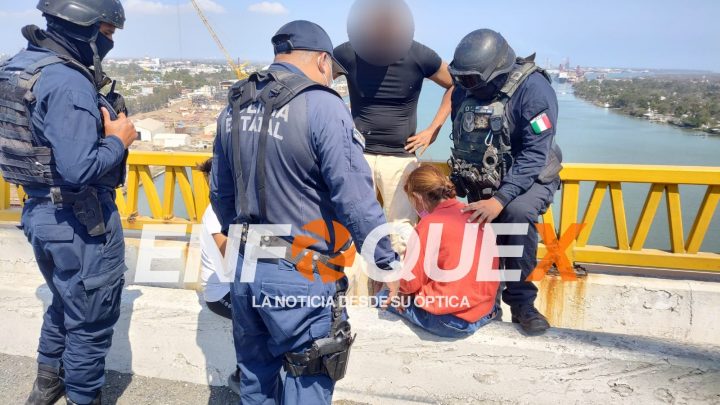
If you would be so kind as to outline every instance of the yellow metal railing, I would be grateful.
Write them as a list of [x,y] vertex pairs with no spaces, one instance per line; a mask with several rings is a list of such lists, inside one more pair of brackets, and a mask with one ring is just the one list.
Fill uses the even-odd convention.
[[[699,252],[720,201],[720,167],[693,167],[629,165],[579,164],[567,164],[561,175],[563,183],[559,232],[563,233],[574,223],[586,224],[569,252],[570,260],[580,262],[630,266],[641,266],[691,270],[720,271],[720,253]],[[587,245],[589,238],[596,221],[608,189],[612,208],[612,217],[617,245],[613,247]],[[631,238],[630,236],[623,196],[623,185],[627,183],[637,183],[650,184],[650,189]],[[643,248],[663,195],[666,200],[671,247],[670,251]],[[684,236],[683,220],[679,185],[706,186],[706,191],[686,240]],[[581,182],[590,182],[593,186],[589,201],[580,218],[579,207]],[[554,223],[551,211],[543,217],[544,222]]]
[[[720,254],[716,252],[701,252],[700,250],[720,200],[720,167],[687,167],[590,164],[567,164],[561,174],[563,185],[560,203],[560,228],[556,228],[552,208],[543,217],[543,222],[558,230],[558,236],[566,232],[573,223],[584,223],[584,227],[567,253],[570,260],[578,262],[630,266],[639,266],[708,271],[720,271]],[[128,174],[125,192],[118,192],[117,203],[126,229],[141,229],[144,224],[170,223],[190,224],[198,222],[209,203],[208,185],[202,173],[195,169],[195,165],[209,158],[211,154],[195,153],[131,152],[128,164]],[[612,208],[612,217],[617,247],[587,245],[608,189]],[[628,183],[650,184],[650,189],[631,238],[623,197],[623,185]],[[663,196],[666,200],[671,247],[669,251],[644,248],[645,243]],[[685,240],[679,185],[705,186],[707,189],[687,238]],[[11,187],[0,179],[0,220],[19,221],[20,207],[10,207]],[[580,212],[580,185],[584,182],[591,184],[593,188],[586,208]],[[187,218],[178,218],[173,212],[178,188],[187,213]],[[151,213],[144,216],[138,214],[138,201],[140,193],[144,193]],[[153,173],[165,172],[164,191],[159,193],[153,181]],[[443,163],[434,163],[446,171],[447,165]],[[541,247],[539,255],[545,253]]]
[[[125,187],[117,192],[116,203],[126,229],[141,229],[146,224],[190,224],[199,222],[209,203],[209,187],[204,175],[194,167],[208,159],[213,155],[206,153],[174,152],[175,153],[159,152],[132,151],[128,159],[128,169]],[[19,221],[21,212],[19,207],[11,205],[11,186],[0,177],[0,221]],[[176,189],[179,189],[187,214],[187,218],[181,218],[175,215],[174,210],[176,198]],[[149,216],[139,215],[138,210],[139,197],[142,192],[145,196],[150,210]],[[160,174],[164,175],[164,185],[161,195],[153,180]],[[20,202],[22,200],[22,190],[17,190]]]
[[[194,167],[213,156],[208,153],[196,153],[132,152],[128,160],[128,173],[126,183],[126,193],[118,192],[116,200],[123,222],[124,227],[128,229],[141,229],[144,224],[173,223],[171,224],[184,223],[190,224],[200,222],[203,214],[209,203],[209,188],[205,175]],[[178,188],[188,216],[184,218],[177,217],[174,212],[176,187]],[[150,216],[139,216],[138,211],[138,200],[141,192],[145,194],[150,210]],[[164,185],[161,199],[153,178],[151,166],[159,173],[164,173]]]

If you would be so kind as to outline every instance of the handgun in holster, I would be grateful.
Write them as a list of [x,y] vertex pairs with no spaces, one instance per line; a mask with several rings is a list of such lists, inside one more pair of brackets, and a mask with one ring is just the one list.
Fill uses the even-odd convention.
[[352,334],[349,322],[342,322],[339,329],[335,333],[334,337],[319,340],[314,343],[318,350],[319,354],[322,358],[324,367],[329,377],[334,381],[339,381],[345,376],[349,362],[350,350],[355,338]]
[[93,237],[101,236],[105,234],[106,230],[102,206],[98,197],[97,190],[93,187],[88,186],[77,192],[71,192],[55,187],[51,188],[50,193],[52,202],[57,205],[63,205],[72,206],[74,215],[79,222],[86,227],[88,234]]
[[336,282],[336,292],[333,298],[334,304],[332,310],[332,323],[330,336],[326,338],[315,340],[309,348],[301,352],[291,353],[285,353],[283,366],[286,372],[294,377],[324,374],[335,382],[341,380],[345,376],[349,362],[350,350],[355,338],[352,333],[350,323],[342,320],[344,309],[344,297],[348,287],[347,277]]
[[350,325],[346,320],[340,324],[338,329],[332,336],[314,341],[311,347],[302,352],[294,353],[285,353],[284,368],[287,373],[294,377],[324,374],[334,381],[338,381],[345,377],[349,362],[350,350],[355,338],[352,334]]

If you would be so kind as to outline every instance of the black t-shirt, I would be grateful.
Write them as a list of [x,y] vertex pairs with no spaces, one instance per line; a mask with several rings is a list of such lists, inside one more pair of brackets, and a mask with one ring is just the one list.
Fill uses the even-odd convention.
[[349,89],[352,113],[356,127],[366,138],[366,152],[371,154],[394,155],[410,155],[404,148],[408,138],[416,133],[417,127],[417,107],[423,81],[437,73],[442,64],[442,60],[436,52],[418,42],[414,42],[407,56],[394,64],[382,67],[372,65],[358,57],[348,41],[334,49],[334,55],[348,71],[347,79]]

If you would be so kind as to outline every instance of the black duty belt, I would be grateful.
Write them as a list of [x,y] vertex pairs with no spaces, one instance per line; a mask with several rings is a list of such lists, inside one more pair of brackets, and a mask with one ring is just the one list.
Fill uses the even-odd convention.
[[[260,241],[260,247],[280,247],[285,248],[285,253],[284,257],[268,258],[259,259],[259,261],[269,263],[276,263],[282,260],[289,262],[296,266],[309,255],[311,255],[314,273],[318,271],[318,264],[322,264],[328,268],[340,272],[344,272],[344,267],[338,265],[333,263],[334,259],[342,254],[342,252],[334,256],[325,255],[310,249],[305,250],[296,256],[293,256],[293,244],[283,238],[275,236],[263,236]],[[244,242],[248,239],[244,231],[240,249],[240,253],[245,254],[247,246]]]
[[71,191],[58,187],[54,187],[50,189],[48,197],[32,197],[40,201],[49,201],[61,208],[72,208],[76,218],[81,224],[85,226],[89,235],[95,237],[104,235],[106,233],[105,220],[99,196],[102,192],[99,193],[97,189],[93,187],[87,186],[78,191]]

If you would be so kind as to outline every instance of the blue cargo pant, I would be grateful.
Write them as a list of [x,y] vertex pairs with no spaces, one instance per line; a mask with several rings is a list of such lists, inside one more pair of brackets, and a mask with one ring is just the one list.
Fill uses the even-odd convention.
[[537,265],[538,233],[536,226],[539,216],[545,213],[551,203],[560,183],[559,179],[549,184],[534,183],[529,190],[508,203],[494,223],[529,223],[528,235],[504,235],[498,236],[498,245],[518,245],[523,246],[523,257],[503,258],[504,268],[509,269],[522,269],[521,282],[505,282],[504,289],[501,283],[500,291],[502,295],[498,294],[498,306],[500,295],[502,300],[512,308],[517,308],[527,305],[533,305],[536,298],[538,290],[534,283],[525,281]]
[[32,245],[38,266],[52,294],[52,300],[44,316],[38,350],[38,362],[58,369],[62,366],[65,371],[65,381],[67,396],[73,401],[80,404],[90,403],[104,384],[105,358],[111,345],[114,326],[120,315],[120,302],[126,268],[124,258],[124,240],[120,218],[111,192],[100,195],[107,232],[104,236],[90,237],[85,227],[76,220],[71,207],[58,208],[48,200],[31,198],[27,201],[23,210],[22,224],[26,237]]
[[335,293],[335,283],[323,284],[316,273],[314,281],[310,281],[297,271],[291,263],[282,260],[277,263],[265,262],[257,263],[255,279],[250,283],[240,283],[243,257],[240,255],[232,293],[232,305],[234,340],[238,366],[241,372],[240,390],[241,394],[241,404],[251,405],[262,404],[331,404],[334,382],[325,375],[294,377],[281,372],[284,352],[300,352],[309,347],[314,340],[329,336],[331,325],[331,307],[325,305]]

